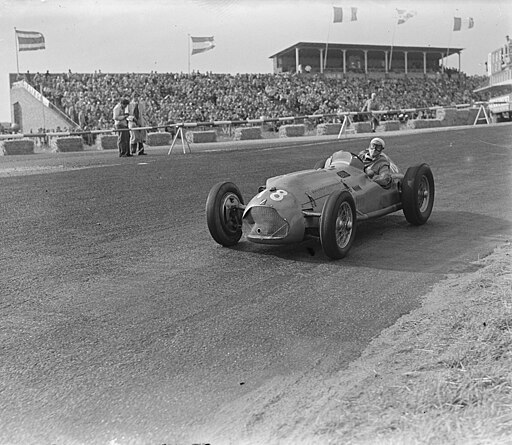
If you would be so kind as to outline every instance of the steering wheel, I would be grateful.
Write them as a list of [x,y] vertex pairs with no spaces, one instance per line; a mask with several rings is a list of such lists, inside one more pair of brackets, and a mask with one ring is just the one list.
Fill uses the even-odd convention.
[[349,153],[353,156],[352,157],[357,159],[361,162],[363,171],[364,173],[366,170],[367,166],[364,165],[364,161],[359,157],[359,155],[352,152]]
[[364,161],[359,157],[359,155],[352,152],[349,153],[354,157],[358,159],[362,162]]

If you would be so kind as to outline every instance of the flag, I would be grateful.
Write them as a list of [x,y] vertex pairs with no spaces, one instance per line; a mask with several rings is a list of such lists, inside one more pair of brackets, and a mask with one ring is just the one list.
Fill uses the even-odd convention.
[[398,17],[398,25],[405,23],[407,20],[413,17],[417,14],[417,12],[412,10],[405,10],[397,9]]
[[466,18],[454,17],[454,22],[453,31],[459,31],[463,28],[468,29],[470,29],[474,27],[474,19],[471,17]]
[[[341,7],[333,7],[334,9],[334,17],[333,22],[336,23],[340,23],[347,20],[349,19],[344,19],[344,9]],[[354,7],[350,7],[350,9],[351,10],[346,13],[350,12],[349,17],[350,15],[350,21],[357,21],[357,14],[358,8]]]
[[15,30],[16,36],[18,43],[18,51],[25,51],[45,49],[45,40],[43,34],[39,32],[25,31]]
[[192,43],[192,55],[210,50],[214,48],[215,46],[214,42],[214,38],[213,36],[209,37],[192,37],[191,35]]

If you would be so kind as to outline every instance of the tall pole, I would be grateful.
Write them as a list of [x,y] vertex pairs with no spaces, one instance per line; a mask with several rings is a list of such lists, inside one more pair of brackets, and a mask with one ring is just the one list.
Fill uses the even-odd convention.
[[15,33],[15,41],[16,55],[17,73],[19,78],[19,66],[18,53],[19,51],[18,46],[18,42],[16,30],[16,27],[14,27]]
[[329,42],[330,37],[331,23],[329,23],[327,37],[325,49],[325,56],[323,62],[323,66],[321,71],[323,72],[326,70],[327,64],[327,58]]
[[390,55],[388,71],[391,71],[392,61],[393,51],[395,36],[396,30],[398,25],[396,20],[395,25],[393,31],[391,44]]
[[188,73],[190,76],[190,40],[191,38],[190,34],[187,34],[188,38]]
[[[451,41],[453,36],[454,28],[454,24],[452,24],[452,27],[449,36],[447,50],[446,54],[446,58],[444,59],[446,63],[443,63],[443,68],[447,68],[448,58],[450,54],[449,51],[450,51]],[[458,8],[457,10],[456,8],[455,13],[458,17]]]
[[453,29],[450,33],[447,50],[446,53],[445,64],[444,62],[443,66],[446,70],[447,66],[448,60],[447,60],[450,54],[451,38],[452,40],[453,33]]

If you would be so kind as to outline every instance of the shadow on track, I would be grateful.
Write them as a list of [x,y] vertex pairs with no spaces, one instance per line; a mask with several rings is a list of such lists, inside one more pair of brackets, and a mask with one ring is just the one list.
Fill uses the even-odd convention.
[[475,271],[478,267],[470,262],[489,254],[493,248],[484,248],[493,239],[499,244],[511,236],[512,225],[507,220],[466,212],[439,211],[434,213],[429,221],[423,226],[411,226],[401,214],[392,215],[375,220],[363,222],[358,225],[356,239],[347,257],[341,260],[333,261],[326,257],[318,239],[308,239],[295,245],[260,245],[250,242],[243,238],[239,244],[231,249],[256,255],[265,255],[292,261],[311,263],[328,263],[341,266],[362,267],[387,270],[437,273],[465,273]]

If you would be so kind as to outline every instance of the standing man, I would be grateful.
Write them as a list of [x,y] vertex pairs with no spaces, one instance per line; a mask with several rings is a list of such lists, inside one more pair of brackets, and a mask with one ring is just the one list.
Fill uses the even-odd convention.
[[145,117],[146,109],[144,100],[141,99],[139,94],[135,92],[131,101],[128,107],[128,112],[130,116],[128,118],[128,126],[130,129],[130,149],[132,155],[145,155],[144,148],[144,144],[146,141],[146,130],[132,130],[132,128],[142,127],[146,126],[146,121]]
[[128,119],[129,113],[127,113],[126,108],[130,103],[127,99],[123,99],[117,103],[113,110],[113,116],[115,128],[118,130],[118,135],[117,144],[119,152],[119,157],[130,157],[130,135],[128,129]]
[[370,119],[371,123],[371,131],[374,132],[379,123],[379,120],[377,116],[373,113],[371,112],[378,109],[378,107],[376,103],[376,93],[372,93],[369,99],[367,99],[362,109],[361,108],[361,112],[368,112],[369,114]]

